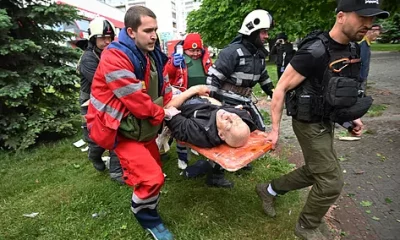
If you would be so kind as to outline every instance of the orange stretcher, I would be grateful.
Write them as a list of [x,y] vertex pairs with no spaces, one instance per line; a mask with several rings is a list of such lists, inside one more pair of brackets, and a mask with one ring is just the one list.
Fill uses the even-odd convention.
[[186,146],[196,151],[200,154],[209,159],[217,163],[227,170],[232,172],[238,170],[267,153],[272,147],[271,143],[266,142],[267,133],[257,130],[250,134],[249,141],[243,147],[237,148],[232,148],[225,144],[212,148],[201,148],[185,142]]

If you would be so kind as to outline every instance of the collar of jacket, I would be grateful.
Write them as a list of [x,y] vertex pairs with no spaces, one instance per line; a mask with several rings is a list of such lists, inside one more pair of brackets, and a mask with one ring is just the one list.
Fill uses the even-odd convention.
[[98,57],[99,58],[100,58],[102,51],[101,49],[100,49],[95,45],[91,42],[89,40],[87,49],[91,51],[93,50],[94,52]]
[[252,43],[243,38],[243,36],[242,34],[238,34],[231,42],[231,44],[239,43],[243,44],[244,47],[252,54],[256,54],[258,53],[262,55],[259,57],[265,58],[268,54],[267,50],[265,48],[261,49],[259,49]]
[[[142,51],[138,49],[136,45],[134,40],[127,34],[126,28],[122,28],[118,36],[118,42],[123,45],[127,47],[135,56],[139,61],[141,65],[142,71],[144,74],[144,69],[146,69],[147,61]],[[163,81],[163,68],[167,61],[168,61],[168,57],[163,53],[162,52],[160,48],[159,41],[156,41],[154,51],[149,52],[149,55],[153,58],[156,63],[159,81],[159,88],[160,94],[162,89]],[[112,44],[110,44],[109,47],[112,47]]]

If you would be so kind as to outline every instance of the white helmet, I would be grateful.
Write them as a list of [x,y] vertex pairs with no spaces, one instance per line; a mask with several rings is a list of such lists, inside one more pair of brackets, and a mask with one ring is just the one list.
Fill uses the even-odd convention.
[[273,26],[273,21],[272,17],[268,12],[264,10],[259,9],[251,12],[246,16],[239,31],[239,33],[246,35],[249,35],[254,32],[260,29],[269,29]]
[[96,18],[92,20],[89,24],[89,28],[88,31],[89,35],[89,39],[91,39],[93,37],[99,37],[110,36],[112,39],[113,40],[115,36],[115,28],[113,24],[108,20],[102,17],[96,17]]

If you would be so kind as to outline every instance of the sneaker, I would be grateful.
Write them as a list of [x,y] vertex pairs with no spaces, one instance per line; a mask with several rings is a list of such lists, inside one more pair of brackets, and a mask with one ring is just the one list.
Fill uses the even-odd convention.
[[309,229],[311,228],[305,228],[298,223],[297,222],[295,229],[295,235],[301,239],[306,240],[327,240],[320,231],[319,228]]
[[276,216],[276,212],[274,208],[274,204],[275,198],[273,195],[269,194],[267,190],[269,183],[265,184],[257,184],[256,187],[256,191],[259,197],[261,198],[262,202],[262,207],[266,215],[267,215],[270,217],[274,217]]
[[174,238],[170,231],[166,228],[165,228],[164,224],[160,223],[162,224],[160,224],[153,228],[148,228],[145,230],[149,231],[155,240],[173,240]]
[[178,168],[182,170],[185,170],[187,167],[188,166],[186,161],[184,161],[180,159],[178,159]]

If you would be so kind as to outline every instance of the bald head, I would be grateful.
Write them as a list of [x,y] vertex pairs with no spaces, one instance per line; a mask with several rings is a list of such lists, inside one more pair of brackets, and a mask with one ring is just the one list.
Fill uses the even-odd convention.
[[236,114],[228,112],[221,109],[217,111],[216,118],[218,133],[221,139],[225,141],[227,145],[235,148],[244,146],[247,142],[250,136],[250,129],[248,125]]

